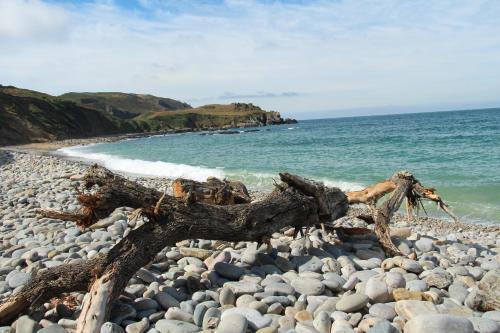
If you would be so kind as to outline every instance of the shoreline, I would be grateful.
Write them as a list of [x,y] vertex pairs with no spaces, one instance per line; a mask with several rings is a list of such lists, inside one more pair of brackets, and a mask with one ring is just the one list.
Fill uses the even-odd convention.
[[[114,142],[130,139],[151,137],[161,135],[165,135],[181,133],[186,133],[229,130],[230,129],[214,128],[215,129],[195,131],[187,130],[179,130],[161,133],[157,132],[153,133],[147,133],[120,135],[101,136],[89,138],[75,139],[58,140],[47,142],[25,144],[25,145],[6,146],[0,147],[0,154],[2,151],[9,152],[14,152],[55,157],[64,160],[79,163],[84,166],[88,167],[94,163],[103,164],[101,161],[77,156],[71,156],[56,152],[62,148],[86,146],[94,144]],[[113,169],[111,170],[126,177],[130,177],[134,179],[148,178],[149,179],[161,179],[166,182],[171,183],[176,177],[162,176],[147,174],[136,173]],[[456,226],[462,228],[469,226],[481,226],[500,225],[500,223],[493,221],[461,222]],[[445,216],[438,216],[431,214],[432,215],[418,216],[418,220],[431,220],[446,224],[453,222]],[[254,189],[248,189],[253,198],[260,198],[270,192],[270,190]],[[403,214],[399,213],[398,219],[403,220]]]

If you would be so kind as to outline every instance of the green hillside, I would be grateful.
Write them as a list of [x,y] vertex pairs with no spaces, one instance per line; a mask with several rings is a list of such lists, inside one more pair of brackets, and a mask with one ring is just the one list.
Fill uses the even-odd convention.
[[121,92],[76,93],[72,92],[57,96],[61,99],[72,101],[82,106],[99,110],[111,114],[116,117],[123,119],[131,119],[145,113],[153,111],[167,111],[192,108],[189,104],[172,99],[153,96],[152,95],[120,93]]
[[216,104],[193,108],[188,104],[172,99],[147,95],[116,93],[69,93],[59,96],[53,96],[35,91],[0,85],[0,145],[10,145],[66,139],[130,133],[161,132],[180,130],[193,130],[272,125],[295,121],[287,119],[283,120],[278,112],[269,112],[251,104],[235,103],[224,105]]
[[11,88],[7,94],[0,86],[0,145],[23,144],[33,142],[42,142],[60,139],[88,137],[111,134],[135,132],[140,128],[135,123],[125,121],[108,116],[99,111],[79,106],[72,102],[60,100],[47,95],[34,97],[38,94],[25,94],[23,90],[13,92]]

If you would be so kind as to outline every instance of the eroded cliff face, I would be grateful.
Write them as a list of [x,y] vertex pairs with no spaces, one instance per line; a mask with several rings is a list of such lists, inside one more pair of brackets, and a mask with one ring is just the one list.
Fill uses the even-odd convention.
[[266,111],[250,103],[213,104],[194,108],[187,104],[176,100],[146,95],[115,93],[103,93],[67,94],[59,96],[53,96],[35,91],[0,85],[0,145],[12,145],[66,139],[72,139],[119,134],[168,132],[173,131],[192,131],[208,129],[276,125],[297,122],[292,119],[283,119],[278,111]]

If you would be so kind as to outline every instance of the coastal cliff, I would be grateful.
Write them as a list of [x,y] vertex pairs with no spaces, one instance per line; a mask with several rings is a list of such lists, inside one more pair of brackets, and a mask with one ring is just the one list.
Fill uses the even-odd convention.
[[35,91],[0,85],[0,146],[52,141],[53,140],[84,138],[99,136],[135,133],[154,133],[161,132],[198,130],[275,125],[296,122],[292,119],[283,119],[279,112],[264,110],[252,104],[242,103],[234,103],[225,105],[213,104],[194,108],[189,104],[173,99],[140,94],[131,94],[115,92],[87,93],[68,93],[58,96],[53,96]]

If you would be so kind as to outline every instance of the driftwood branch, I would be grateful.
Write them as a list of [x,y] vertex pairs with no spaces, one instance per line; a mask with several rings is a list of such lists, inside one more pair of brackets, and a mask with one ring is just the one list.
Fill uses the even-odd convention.
[[[84,302],[82,315],[78,322],[78,332],[90,332],[109,317],[110,306],[123,290],[134,273],[152,260],[164,247],[185,239],[196,238],[231,241],[258,241],[288,226],[296,227],[311,226],[321,221],[318,202],[314,197],[305,195],[302,188],[285,185],[275,190],[262,200],[246,204],[220,206],[201,202],[187,202],[140,185],[117,175],[101,167],[93,166],[88,171],[84,179],[87,188],[97,185],[99,189],[93,195],[94,201],[87,214],[78,213],[69,220],[75,221],[81,226],[88,226],[109,215],[115,208],[124,206],[140,209],[149,221],[133,230],[107,253],[94,257],[78,265],[63,265],[41,272],[27,284],[15,295],[7,299],[0,307],[0,324],[8,323],[18,316],[62,293],[76,291],[92,291],[92,295]],[[332,217],[345,215],[348,208],[347,198],[343,192],[337,189],[328,189],[325,193],[325,199],[333,210]],[[93,320],[93,310],[97,310],[102,314],[99,321]],[[299,181],[300,177],[290,175],[289,182]],[[110,290],[107,281],[113,281],[113,286]]]
[[346,193],[349,204],[366,204],[370,209],[373,215],[375,215],[375,211],[378,200],[397,189],[398,185],[398,175],[406,174],[406,177],[411,178],[411,183],[410,187],[406,193],[406,208],[409,220],[412,219],[414,209],[418,209],[418,205],[421,205],[421,200],[426,199],[435,202],[438,206],[441,209],[455,221],[453,222],[459,222],[458,218],[449,207],[436,192],[436,189],[432,188],[426,188],[408,172],[399,172],[392,176],[391,178],[369,186],[361,190],[348,192]]

